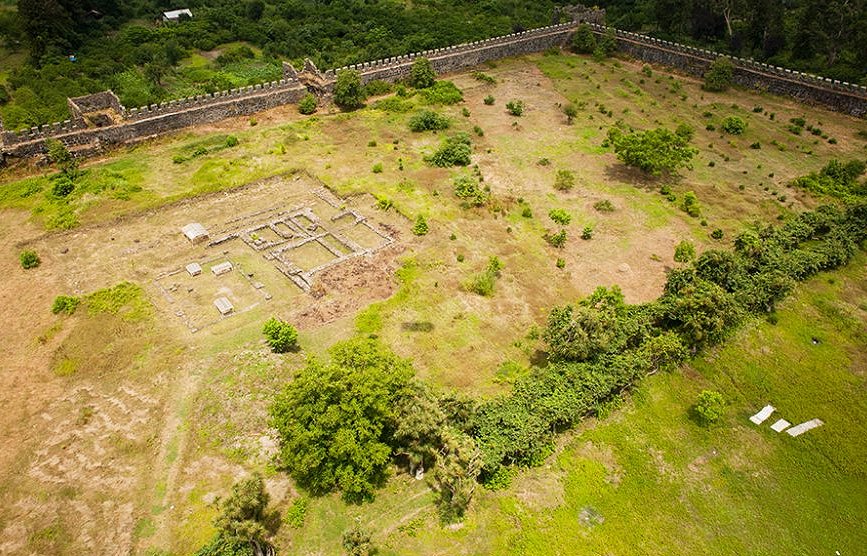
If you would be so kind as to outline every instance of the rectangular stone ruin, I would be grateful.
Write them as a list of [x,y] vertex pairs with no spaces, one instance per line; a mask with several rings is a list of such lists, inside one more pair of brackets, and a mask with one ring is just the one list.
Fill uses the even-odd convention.
[[795,437],[800,435],[808,431],[823,425],[823,421],[819,419],[812,419],[812,420],[802,423],[793,427],[786,431],[790,436]]
[[211,270],[215,276],[219,276],[227,273],[232,271],[233,267],[232,263],[228,261],[223,262],[211,267]]
[[199,276],[202,272],[202,268],[200,264],[194,262],[185,266],[185,268],[190,275],[191,276]]
[[181,231],[190,242],[195,243],[199,243],[209,239],[209,235],[204,226],[198,223],[191,223],[182,227]]
[[225,316],[230,314],[233,312],[234,308],[231,302],[225,297],[220,297],[215,300],[214,303],[215,306],[221,315]]
[[784,430],[789,427],[790,423],[783,419],[778,419],[772,426],[771,424],[771,429],[778,433]]
[[751,422],[757,425],[761,424],[774,412],[775,408],[770,405],[766,405],[757,413],[749,418]]

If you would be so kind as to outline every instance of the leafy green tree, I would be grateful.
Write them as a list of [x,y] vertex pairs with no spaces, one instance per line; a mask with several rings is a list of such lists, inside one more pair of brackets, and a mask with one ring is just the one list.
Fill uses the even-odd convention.
[[436,461],[439,448],[442,443],[441,438],[446,421],[446,416],[439,404],[439,400],[432,388],[421,381],[411,381],[407,393],[396,402],[397,424],[393,436],[396,455],[403,455],[408,459],[410,474],[420,473],[433,466]]
[[747,126],[746,122],[741,118],[737,116],[728,116],[722,121],[721,127],[724,132],[734,135],[739,135],[743,134]]
[[463,517],[472,500],[481,468],[481,456],[472,438],[456,430],[448,429],[443,434],[443,445],[437,465],[434,470],[434,489],[437,494],[437,503],[442,521],[448,523],[460,521]]
[[597,288],[592,295],[582,300],[576,305],[566,305],[553,308],[549,315],[543,338],[548,346],[549,357],[553,360],[583,361],[591,359],[602,353],[611,352],[623,347],[627,340],[623,324],[626,319],[626,307],[621,290],[616,286],[610,290],[603,287]]
[[265,511],[269,500],[261,474],[254,475],[233,485],[231,494],[226,498],[218,501],[219,513],[214,523],[218,531],[212,541],[197,551],[195,556],[254,556],[267,553],[269,549],[273,550],[267,538],[268,532],[264,524],[266,520]]
[[311,93],[307,93],[298,103],[298,108],[300,113],[305,115],[309,115],[315,113],[317,109],[317,101],[315,96]]
[[[676,293],[668,293],[662,298],[663,316],[668,327],[677,331],[688,346],[694,349],[704,346],[718,343],[739,322],[743,315],[743,311],[732,294],[727,292],[715,284],[696,278],[674,289]],[[669,282],[675,273],[671,272]],[[669,292],[669,283],[665,287]]]
[[340,490],[347,501],[371,500],[376,488],[384,483],[387,476],[398,415],[397,402],[406,394],[413,371],[411,365],[371,340],[357,339],[337,344],[330,350],[331,361],[324,364],[312,358],[277,397],[271,408],[272,421],[280,436],[280,462],[301,485],[317,494]]
[[688,145],[689,139],[663,128],[629,133],[625,133],[618,128],[611,128],[608,133],[608,143],[612,146],[619,159],[627,165],[636,167],[650,174],[657,175],[667,172],[671,173],[682,167],[687,167],[698,151]]
[[298,336],[297,330],[288,322],[272,317],[264,325],[263,330],[267,343],[275,353],[284,353],[297,350],[298,346],[297,340]]
[[608,28],[598,43],[598,47],[603,51],[606,57],[611,55],[615,52],[617,48],[616,37],[615,32],[613,28]]
[[413,234],[417,236],[421,236],[426,235],[429,231],[429,226],[426,219],[423,215],[419,214],[416,219],[414,224],[411,230]]
[[704,426],[709,426],[719,421],[722,417],[724,413],[725,403],[725,399],[719,392],[711,390],[703,390],[700,394],[696,403],[693,407],[693,411],[700,423]]
[[49,160],[59,168],[65,177],[69,178],[70,181],[74,180],[77,176],[78,162],[63,143],[55,139],[46,139],[45,144]]
[[688,241],[684,240],[675,246],[674,257],[674,261],[682,263],[687,263],[693,260],[696,256],[695,245]]
[[417,89],[422,89],[432,87],[436,81],[436,75],[431,64],[430,60],[424,57],[419,57],[414,60],[410,70],[409,85]]
[[335,104],[343,110],[353,110],[359,108],[363,105],[365,98],[359,72],[351,69],[345,69],[338,72],[333,92]]
[[708,70],[705,74],[703,88],[708,91],[715,92],[722,92],[727,90],[732,84],[734,70],[734,66],[730,58],[724,57],[718,57],[710,65]]
[[595,35],[588,24],[582,24],[578,26],[572,38],[572,47],[575,52],[582,54],[591,54],[597,48],[597,43]]

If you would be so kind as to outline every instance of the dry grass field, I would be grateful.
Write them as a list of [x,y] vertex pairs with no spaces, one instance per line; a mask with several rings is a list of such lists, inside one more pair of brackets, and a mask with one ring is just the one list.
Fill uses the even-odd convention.
[[[565,54],[519,57],[479,69],[497,80],[491,85],[467,73],[448,77],[464,92],[463,103],[434,109],[451,119],[450,131],[411,133],[406,123],[423,102],[415,96],[407,113],[369,107],[347,114],[328,108],[309,118],[288,107],[151,141],[86,163],[75,191],[64,201],[52,196],[49,168],[13,167],[0,172],[0,361],[0,431],[0,554],[190,554],[212,536],[213,501],[252,469],[264,472],[273,507],[282,512],[303,493],[272,462],[277,444],[266,413],[274,393],[309,356],[321,356],[331,344],[359,333],[376,335],[395,352],[412,360],[418,375],[448,389],[484,397],[503,391],[539,354],[538,330],[551,306],[580,298],[600,286],[619,285],[629,303],[653,300],[661,293],[676,243],[691,240],[699,250],[727,245],[741,228],[816,206],[820,201],[787,185],[795,177],[821,168],[830,158],[867,157],[864,121],[751,92],[705,93],[698,82],[624,60],[595,61]],[[785,305],[778,324],[754,323],[725,345],[674,374],[651,378],[609,416],[565,437],[543,467],[520,473],[506,491],[480,493],[463,528],[441,528],[426,484],[398,473],[372,503],[354,507],[333,496],[310,499],[303,527],[280,526],[274,540],[280,554],[338,554],[341,533],[357,518],[372,529],[383,554],[705,554],[857,553],[867,540],[857,520],[867,509],[863,440],[867,300],[864,256],[845,269],[807,282]],[[624,167],[601,143],[617,120],[637,128],[691,126],[699,155],[676,179],[652,179]],[[339,236],[366,251],[311,275],[309,291],[294,283],[256,242],[277,244],[299,230],[261,225],[303,209],[312,209],[326,238],[288,250],[287,261],[305,272],[353,252]],[[827,426],[798,440],[750,428],[745,416],[772,400],[806,420],[820,412]],[[698,390],[714,386],[734,401],[718,433],[697,429],[685,415]],[[447,134],[466,131],[474,143],[471,169],[432,168],[423,161]],[[273,315],[298,326],[302,351],[278,356],[267,351],[261,325]],[[485,208],[465,208],[453,193],[455,177],[475,171],[493,198]],[[478,296],[466,286],[494,255],[505,264],[492,296]],[[187,242],[179,227],[202,222],[214,239],[237,232],[239,237],[214,246]],[[57,295],[83,296],[74,315],[51,314]],[[748,130],[738,137],[719,132],[721,120],[731,114],[745,119]],[[701,216],[691,218],[679,206],[689,190],[700,200]],[[25,248],[39,253],[41,266],[23,271],[17,256]],[[558,170],[572,171],[577,182],[569,192],[553,188]],[[794,135],[786,127],[799,116],[822,132]],[[216,297],[230,298],[236,311],[223,318],[212,304]],[[568,233],[564,248],[551,247],[543,237],[562,228]],[[431,232],[417,237],[410,230],[418,214],[426,217]],[[505,112],[508,100],[522,100],[527,107],[520,118]],[[548,216],[556,208],[570,213],[572,222],[561,227]],[[571,101],[580,107],[576,120],[569,125],[561,107]],[[231,273],[215,277],[209,268],[225,260],[234,264]],[[805,338],[824,333],[820,350],[805,347]],[[193,277],[183,268],[199,261],[204,274]],[[614,211],[599,211],[594,205],[607,199]]]

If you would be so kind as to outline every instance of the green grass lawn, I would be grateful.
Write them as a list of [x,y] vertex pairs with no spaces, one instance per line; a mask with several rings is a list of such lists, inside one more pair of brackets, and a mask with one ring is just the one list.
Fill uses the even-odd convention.
[[[781,307],[778,324],[754,323],[731,338],[725,346],[704,355],[680,372],[645,379],[622,409],[576,434],[547,467],[525,473],[507,493],[484,497],[473,519],[497,530],[490,552],[501,554],[800,554],[862,554],[867,537],[862,518],[867,512],[867,407],[864,360],[867,352],[865,259],[863,255],[841,272],[822,275],[804,285]],[[729,401],[724,422],[707,430],[689,419],[689,409],[702,389],[718,389]],[[533,510],[517,495],[546,475],[555,478],[563,493],[542,493],[562,496],[562,503],[550,511]],[[769,426],[780,416],[796,424],[818,416],[826,425],[796,438],[773,432]],[[768,402],[779,410],[760,427],[746,419]],[[847,300],[860,300],[861,308]]]

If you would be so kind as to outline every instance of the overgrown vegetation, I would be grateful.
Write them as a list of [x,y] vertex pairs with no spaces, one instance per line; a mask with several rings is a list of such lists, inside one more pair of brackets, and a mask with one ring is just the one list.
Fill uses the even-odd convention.
[[680,168],[687,167],[694,156],[699,152],[689,145],[689,136],[683,133],[678,134],[664,128],[660,128],[639,132],[624,132],[615,126],[609,130],[606,143],[612,146],[619,159],[627,165],[636,167],[650,174],[657,175],[674,172]]
[[713,61],[704,76],[704,80],[703,88],[708,91],[715,92],[725,92],[731,85],[733,77],[734,67],[732,62],[729,58],[723,57],[719,57]]
[[422,110],[413,115],[410,119],[408,124],[411,131],[418,132],[449,129],[450,125],[450,120],[446,117],[441,115],[436,112],[428,110]]
[[472,145],[471,141],[468,135],[462,132],[453,135],[443,140],[441,145],[438,150],[425,159],[430,165],[440,167],[467,166],[471,163]]
[[270,348],[276,353],[283,353],[298,350],[298,333],[294,326],[290,323],[274,317],[264,323],[263,333]]
[[36,252],[32,250],[23,250],[19,255],[19,262],[22,268],[26,270],[36,268],[41,264],[41,260]]

